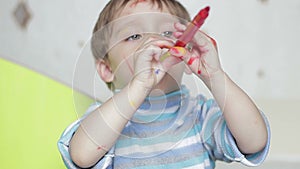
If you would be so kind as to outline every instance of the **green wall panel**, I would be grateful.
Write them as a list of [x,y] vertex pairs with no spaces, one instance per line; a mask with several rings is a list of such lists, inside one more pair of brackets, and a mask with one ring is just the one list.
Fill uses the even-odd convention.
[[[62,161],[59,153],[57,149],[57,141],[64,129],[72,122],[77,119],[77,110],[81,115],[93,100],[77,92],[73,94],[72,89],[47,77],[16,64],[0,59],[0,152],[0,169],[54,169],[65,168]],[[74,104],[74,94],[76,98],[77,104]]]

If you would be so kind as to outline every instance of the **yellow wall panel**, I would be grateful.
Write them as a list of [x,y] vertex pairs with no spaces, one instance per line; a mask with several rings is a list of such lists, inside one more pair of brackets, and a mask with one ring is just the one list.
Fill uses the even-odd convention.
[[0,147],[0,168],[5,169],[54,169],[65,168],[59,154],[57,147],[57,141],[64,129],[72,122],[77,119],[77,111],[81,114],[93,100],[79,93],[75,93],[76,97],[76,102],[81,102],[74,107],[73,94],[72,89],[40,74],[10,62],[0,59]]

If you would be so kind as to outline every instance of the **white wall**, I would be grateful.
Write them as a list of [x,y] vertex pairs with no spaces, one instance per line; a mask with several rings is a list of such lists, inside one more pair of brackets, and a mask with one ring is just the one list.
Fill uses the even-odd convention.
[[[272,144],[270,157],[277,158],[282,156],[300,159],[300,148],[297,144],[300,140],[298,132],[299,127],[298,120],[300,116],[295,106],[300,103],[299,93],[300,79],[300,52],[299,48],[300,30],[300,0],[278,0],[268,1],[264,3],[258,0],[246,1],[233,0],[227,1],[212,0],[194,1],[180,0],[188,9],[193,17],[199,9],[207,5],[211,5],[211,13],[203,28],[203,30],[216,39],[218,43],[220,56],[224,68],[232,78],[256,100],[258,104],[266,113],[270,120],[272,131]],[[95,87],[94,83],[95,76],[92,58],[85,44],[90,39],[93,26],[101,10],[108,0],[92,0],[88,1],[80,0],[54,0],[50,1],[32,0],[27,1],[32,17],[26,30],[20,29],[13,17],[13,11],[20,0],[0,0],[0,57],[8,59],[30,67],[70,86],[74,78],[76,87],[92,95],[95,91],[99,95],[103,94],[103,87]],[[75,69],[75,77],[72,75]],[[82,76],[87,80],[81,80]]]

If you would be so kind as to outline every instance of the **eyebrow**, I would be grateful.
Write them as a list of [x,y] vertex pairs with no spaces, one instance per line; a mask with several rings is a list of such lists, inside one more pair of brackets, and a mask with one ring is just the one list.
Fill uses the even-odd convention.
[[[129,30],[133,32],[133,33],[138,32],[136,31],[140,29],[136,29],[141,27],[138,25],[142,25],[142,23],[146,20],[142,18],[142,20],[141,21],[140,16],[144,17],[144,15],[151,14],[158,14],[157,17],[158,15],[157,19],[161,22],[166,23],[164,24],[170,25],[175,22],[179,22],[179,19],[175,17],[171,17],[175,15],[170,14],[170,17],[169,14],[165,15],[166,14],[161,15],[161,13],[155,13],[151,12],[149,13],[141,13],[141,15],[135,15],[137,14],[131,15],[127,15],[129,16],[122,17],[116,20],[110,25],[112,28],[112,32],[119,34],[123,32],[123,31],[125,32]],[[158,25],[158,27],[161,27],[163,25]]]
[[135,29],[136,27],[136,22],[132,21],[133,22],[128,22],[119,24],[117,28],[116,27],[116,31],[112,31],[118,35],[122,33],[128,31],[130,32],[137,29]]
[[[129,16],[127,16],[124,18],[122,17],[112,22],[110,26],[111,26],[114,33],[114,28],[119,27],[117,28],[122,27],[123,27],[129,24],[130,23],[134,23],[134,18]],[[116,32],[117,33],[118,33],[124,29],[121,29]]]

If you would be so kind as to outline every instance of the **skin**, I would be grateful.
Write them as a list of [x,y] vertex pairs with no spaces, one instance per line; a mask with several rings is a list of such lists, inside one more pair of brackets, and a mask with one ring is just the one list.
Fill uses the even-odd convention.
[[[187,72],[196,74],[207,86],[211,91],[220,107],[223,111],[226,122],[236,141],[239,148],[243,153],[248,154],[254,153],[259,151],[266,146],[267,138],[267,130],[263,119],[254,103],[243,90],[238,87],[221,68],[216,50],[216,46],[211,48],[205,47],[203,38],[197,37],[194,43],[194,49],[191,53],[183,48],[177,49],[172,48],[169,52],[169,56],[161,62],[159,59],[165,50],[162,46],[172,46],[174,43],[167,40],[157,38],[156,36],[149,36],[139,39],[135,37],[135,40],[123,41],[113,47],[109,54],[109,60],[97,60],[97,67],[99,75],[105,82],[112,82],[122,90],[104,103],[96,110],[87,116],[83,121],[71,140],[70,145],[70,154],[73,161],[80,167],[89,167],[93,165],[102,158],[105,154],[115,143],[124,127],[147,96],[171,92],[179,89],[178,84],[180,85],[185,65],[190,69]],[[162,11],[148,1],[143,1],[134,4],[135,1],[127,3],[128,4],[121,13],[119,17],[144,12],[159,12],[170,13],[165,6]],[[173,35],[179,38],[186,27],[178,23],[172,29],[176,30]],[[143,24],[145,28],[149,28],[153,25],[160,25],[162,21],[149,19]]]

